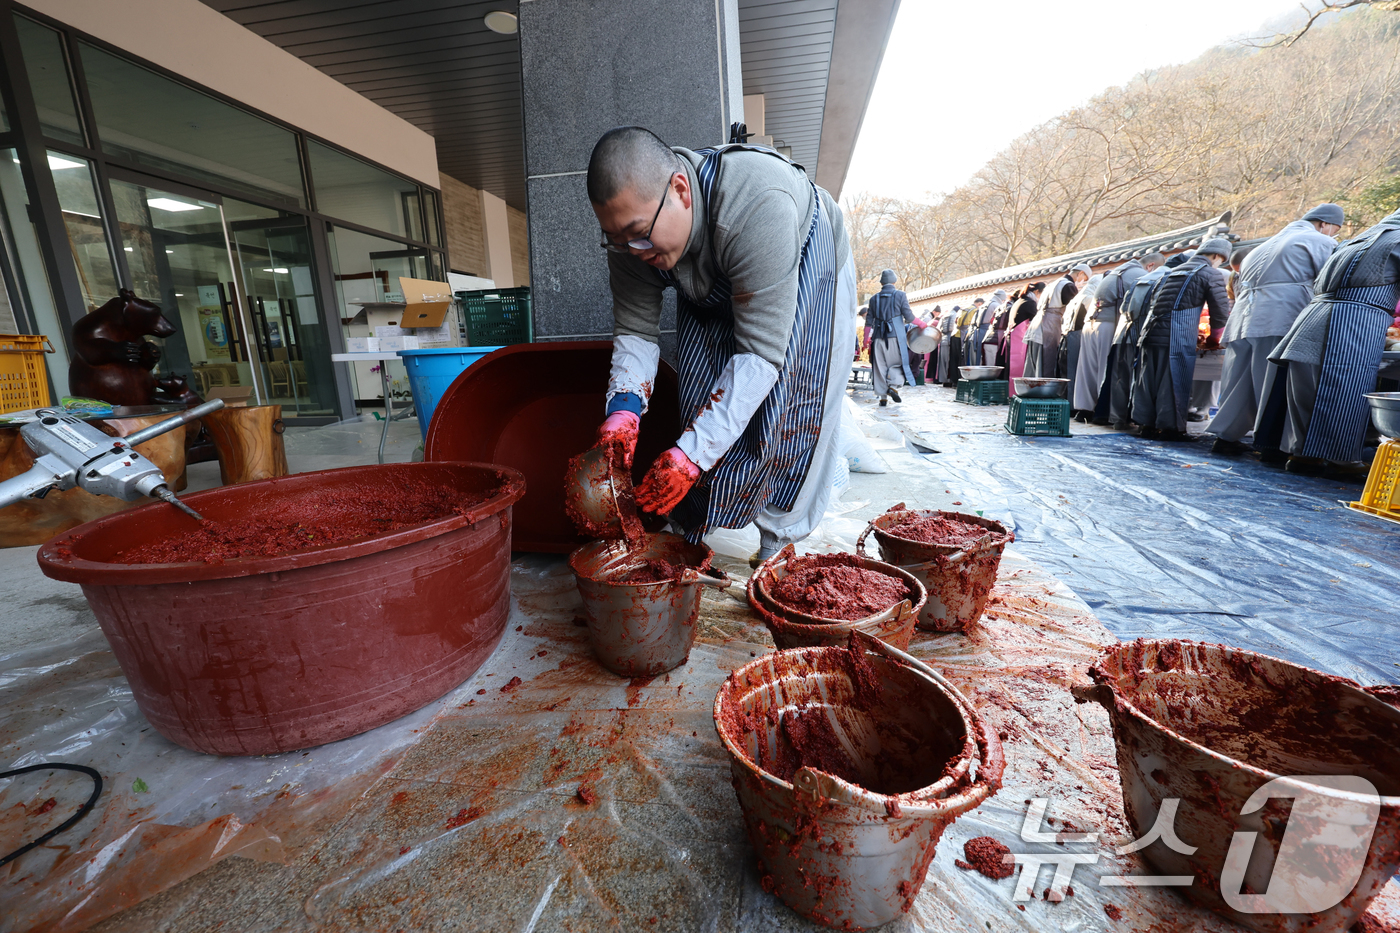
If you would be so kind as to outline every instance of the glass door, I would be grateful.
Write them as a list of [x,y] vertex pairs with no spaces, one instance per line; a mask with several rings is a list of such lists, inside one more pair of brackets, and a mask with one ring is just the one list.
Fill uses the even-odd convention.
[[283,405],[284,415],[308,417],[334,415],[336,408],[336,392],[327,331],[320,319],[312,269],[310,235],[305,217],[226,198],[223,205],[234,260],[239,273],[245,308],[251,327],[250,338],[256,345],[264,370],[269,402]]
[[204,397],[246,398],[250,404],[263,403],[267,394],[253,332],[242,308],[239,284],[234,275],[220,200],[212,194],[183,190],[177,191],[113,177],[111,186],[122,242],[135,294],[160,305],[178,333],[157,342],[163,349],[158,372],[187,375],[192,389]]
[[322,417],[336,414],[336,395],[329,340],[319,315],[312,269],[309,231],[304,217],[184,187],[136,180],[140,176],[112,178],[112,190],[134,292],[160,305],[179,332],[163,341],[160,372],[185,374],[200,396],[247,397],[250,404],[281,404],[285,417]]

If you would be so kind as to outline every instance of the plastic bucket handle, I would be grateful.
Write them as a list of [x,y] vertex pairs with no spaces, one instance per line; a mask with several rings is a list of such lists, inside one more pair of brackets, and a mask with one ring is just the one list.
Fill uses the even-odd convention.
[[[970,701],[949,681],[925,663],[879,639],[859,631],[852,631],[851,638],[860,646],[911,668],[940,686],[967,715],[970,722],[981,724],[977,744],[981,763],[973,783],[958,794],[942,799],[936,805],[900,801],[900,812],[907,817],[944,819],[956,817],[980,805],[1000,788],[1005,765],[1002,747],[995,731],[990,729],[986,719],[978,717]],[[886,813],[886,801],[891,795],[877,794],[824,772],[810,770],[804,767],[794,774],[792,784],[794,789],[877,813]]]

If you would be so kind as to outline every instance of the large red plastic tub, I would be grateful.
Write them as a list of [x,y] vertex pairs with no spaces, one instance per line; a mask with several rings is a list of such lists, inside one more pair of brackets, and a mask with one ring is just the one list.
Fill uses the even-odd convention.
[[48,577],[80,584],[147,719],[166,738],[196,751],[224,755],[268,754],[313,746],[356,735],[427,705],[470,677],[492,652],[504,633],[508,613],[512,506],[524,493],[524,479],[514,470],[482,463],[406,463],[329,470],[258,481],[191,494],[183,499],[208,519],[285,517],[299,507],[309,512],[326,491],[377,495],[406,483],[438,483],[471,495],[496,491],[489,499],[458,514],[375,536],[271,558],[240,558],[221,563],[127,564],[114,561],[121,552],[195,528],[195,519],[159,502],[77,526],[39,549],[39,565]]
[[[443,394],[434,411],[425,444],[425,461],[483,461],[505,465],[522,472],[529,488],[514,512],[516,550],[568,553],[590,541],[578,535],[564,510],[564,479],[568,459],[592,446],[603,414],[613,347],[610,341],[519,344],[497,350],[466,369]],[[664,361],[659,365],[648,412],[642,417],[633,480],[639,482],[658,454],[675,444],[680,435],[678,380],[675,370]]]

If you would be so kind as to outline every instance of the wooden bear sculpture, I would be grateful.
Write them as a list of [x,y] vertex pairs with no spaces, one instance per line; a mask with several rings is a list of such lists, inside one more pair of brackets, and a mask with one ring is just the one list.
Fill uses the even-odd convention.
[[[189,386],[187,377],[179,374],[170,374],[157,379],[157,402],[176,404],[188,409],[202,403],[203,399]],[[186,464],[217,460],[217,453],[212,440],[202,421],[197,421],[186,427]]]
[[98,399],[114,405],[148,405],[155,401],[156,381],[152,370],[161,357],[159,348],[142,338],[146,336],[167,337],[176,333],[176,328],[162,313],[159,306],[139,298],[130,290],[122,289],[117,297],[83,317],[73,328],[73,355],[69,375],[70,392],[76,396]]

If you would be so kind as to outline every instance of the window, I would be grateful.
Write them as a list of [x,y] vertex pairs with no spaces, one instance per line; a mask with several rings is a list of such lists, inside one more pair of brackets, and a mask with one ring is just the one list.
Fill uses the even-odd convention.
[[439,248],[443,245],[440,232],[438,198],[435,192],[424,190],[424,200],[426,235],[426,241]]
[[295,134],[244,111],[94,47],[82,43],[81,54],[102,151],[119,159],[214,183],[270,201],[306,207]]
[[85,306],[90,312],[118,295],[118,286],[108,246],[90,163],[86,159],[51,151],[47,153],[48,164],[56,187],[64,224],[80,281]]
[[[398,308],[375,307],[404,301],[398,278],[437,279],[426,248],[415,247],[341,227],[334,227],[327,232],[341,320],[347,337],[376,336],[375,327],[399,324]],[[382,382],[377,374],[378,364],[354,362],[350,366],[354,395],[357,400],[382,399]],[[395,398],[408,397],[407,374],[400,361],[386,361],[383,365],[387,368]],[[313,172],[313,180],[320,177]]]
[[17,15],[15,24],[24,59],[25,67],[37,109],[43,134],[54,139],[82,145],[85,141],[75,103],[60,35],[54,30]]
[[313,141],[307,141],[312,181],[316,197],[316,209],[321,213],[409,239],[424,240],[418,184],[371,166]]
[[63,327],[53,300],[39,246],[38,237],[30,212],[17,151],[13,149],[0,149],[0,234],[0,238],[9,249],[11,261],[6,272],[12,279],[6,283],[10,294],[18,300],[26,299],[38,333],[49,336],[57,351],[54,355],[46,355],[50,378],[58,397],[68,394],[68,357]]

